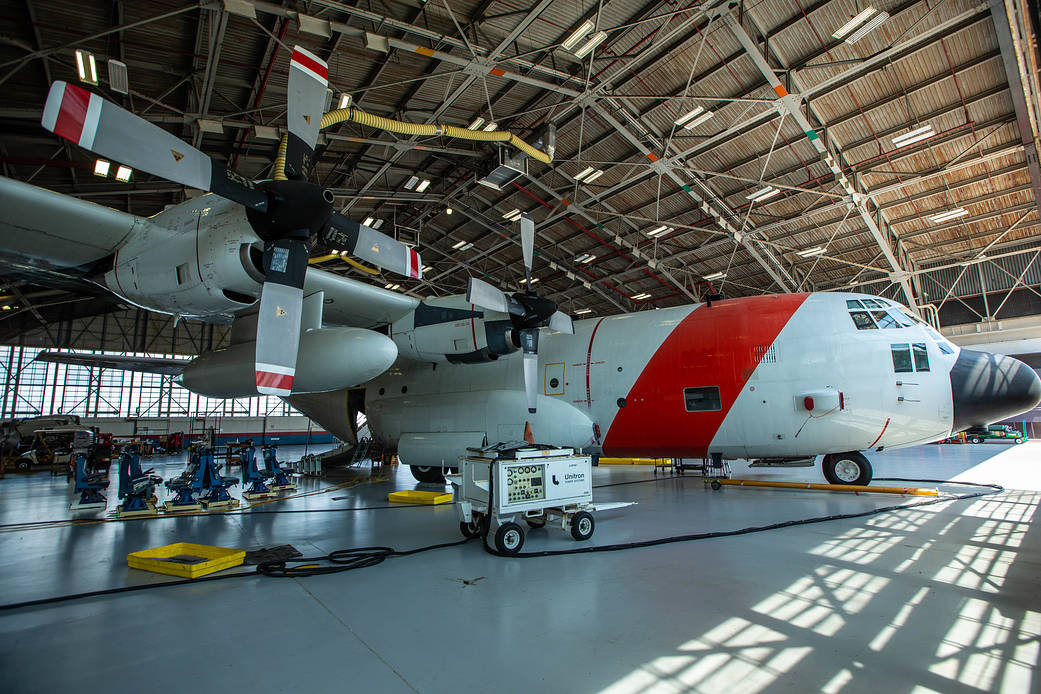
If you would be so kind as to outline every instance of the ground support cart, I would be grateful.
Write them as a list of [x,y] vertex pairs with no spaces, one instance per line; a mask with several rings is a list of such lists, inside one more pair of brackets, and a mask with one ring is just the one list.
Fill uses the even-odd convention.
[[588,540],[595,530],[594,511],[626,507],[636,502],[592,503],[591,457],[587,455],[575,455],[573,449],[520,444],[498,444],[481,449],[468,449],[468,455],[460,458],[460,474],[447,477],[456,486],[461,532],[466,538],[485,534],[486,525],[497,550],[504,554],[518,554],[524,542],[523,521],[531,529],[552,526],[570,533],[575,540]]

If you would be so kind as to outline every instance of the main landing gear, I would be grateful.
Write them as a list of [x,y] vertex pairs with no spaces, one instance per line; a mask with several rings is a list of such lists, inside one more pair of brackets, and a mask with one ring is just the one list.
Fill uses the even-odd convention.
[[[445,484],[444,468],[433,466],[426,466],[410,465],[411,472],[417,481],[425,483]],[[458,468],[451,467],[446,470],[451,473],[458,473]]]
[[822,462],[823,473],[829,483],[843,485],[857,485],[861,486],[868,485],[871,481],[873,473],[871,464],[865,456],[859,452],[848,452],[842,453],[825,455]]

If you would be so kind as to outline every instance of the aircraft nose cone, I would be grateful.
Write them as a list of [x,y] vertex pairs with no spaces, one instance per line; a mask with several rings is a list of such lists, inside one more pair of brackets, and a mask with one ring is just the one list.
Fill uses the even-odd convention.
[[953,431],[961,431],[971,427],[982,426],[1014,416],[1034,408],[1041,400],[1041,379],[1035,371],[1027,365],[1011,357],[962,349],[950,375],[952,390],[954,422]]

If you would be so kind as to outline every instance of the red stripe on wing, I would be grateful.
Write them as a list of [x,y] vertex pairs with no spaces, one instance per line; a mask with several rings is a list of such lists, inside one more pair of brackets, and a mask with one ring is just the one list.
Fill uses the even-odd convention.
[[294,50],[290,61],[298,63],[314,72],[324,79],[328,80],[328,66],[324,63],[317,61],[298,51]]
[[75,85],[66,84],[59,112],[55,123],[54,132],[64,138],[78,144],[80,140],[84,123],[90,102],[90,92]]

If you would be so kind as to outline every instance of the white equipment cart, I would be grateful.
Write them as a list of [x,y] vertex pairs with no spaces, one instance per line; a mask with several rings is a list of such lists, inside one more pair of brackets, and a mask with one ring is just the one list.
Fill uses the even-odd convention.
[[587,540],[592,536],[595,526],[592,512],[629,506],[636,502],[592,503],[591,456],[575,454],[573,449],[515,443],[497,444],[481,449],[468,449],[468,455],[460,458],[460,475],[448,477],[458,488],[457,496],[461,519],[460,530],[466,538],[483,535],[487,525],[494,519],[494,545],[501,554],[517,554],[524,544],[524,532],[519,524],[522,519],[531,528],[542,528],[550,521],[559,521],[561,530],[570,533],[575,540]]

